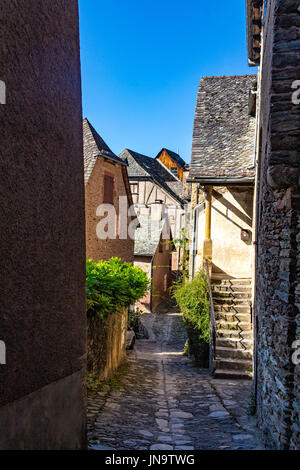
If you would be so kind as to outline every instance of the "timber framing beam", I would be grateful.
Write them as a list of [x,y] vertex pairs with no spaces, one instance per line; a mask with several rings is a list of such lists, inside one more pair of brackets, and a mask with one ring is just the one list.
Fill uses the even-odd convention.
[[248,60],[250,66],[258,66],[260,61],[261,41],[262,17],[263,0],[246,0],[247,31]]

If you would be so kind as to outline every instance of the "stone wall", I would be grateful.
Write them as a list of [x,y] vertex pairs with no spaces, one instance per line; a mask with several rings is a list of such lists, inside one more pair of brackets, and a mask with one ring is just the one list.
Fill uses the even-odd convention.
[[88,328],[87,367],[88,373],[98,380],[103,380],[114,372],[125,358],[126,335],[128,315],[128,309],[123,309],[110,316],[105,320],[94,318],[88,320]]
[[[101,260],[108,260],[112,257],[119,257],[124,261],[133,262],[134,254],[134,239],[129,237],[120,240],[120,226],[117,221],[117,235],[115,239],[110,238],[106,239],[100,239],[97,235],[97,226],[101,219],[96,214],[97,209],[103,202],[104,175],[109,175],[113,177],[115,182],[114,187],[114,203],[117,219],[119,216],[119,197],[127,198],[127,193],[121,165],[112,163],[105,161],[103,157],[98,157],[96,164],[85,188],[86,224],[86,253],[87,259],[93,258],[96,261]],[[130,217],[124,222],[128,226],[131,221]],[[131,203],[128,200],[128,209]]]
[[299,432],[299,364],[296,368],[292,361],[293,345],[295,340],[300,339],[299,332],[299,196],[298,178],[299,174],[300,122],[299,116],[300,106],[292,103],[293,83],[299,76],[300,53],[298,48],[300,19],[299,2],[295,0],[271,0],[267,5],[264,22],[259,104],[259,140],[260,144],[258,160],[257,193],[258,202],[256,215],[257,237],[255,299],[256,367],[256,383],[258,420],[268,446],[279,449],[300,449]]
[[0,5],[0,68],[1,78],[6,84],[6,105],[0,105],[0,196],[1,204],[0,254],[1,270],[0,295],[1,299],[0,338],[6,345],[7,364],[0,366],[0,449],[45,449],[80,448],[85,445],[85,398],[84,387],[86,338],[84,205],[81,93],[78,14],[77,0],[11,0]]

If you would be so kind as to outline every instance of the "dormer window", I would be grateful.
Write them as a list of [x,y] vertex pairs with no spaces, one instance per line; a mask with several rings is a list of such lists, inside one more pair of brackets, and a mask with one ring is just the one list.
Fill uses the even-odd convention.
[[178,168],[176,167],[171,167],[171,171],[174,176],[178,177]]

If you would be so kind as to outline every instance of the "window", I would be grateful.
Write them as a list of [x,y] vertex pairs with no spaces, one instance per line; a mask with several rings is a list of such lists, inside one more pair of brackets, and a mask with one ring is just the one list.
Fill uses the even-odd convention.
[[138,195],[138,184],[131,184],[130,186],[132,195]]
[[178,168],[176,167],[171,167],[171,171],[174,176],[178,177]]
[[114,178],[110,176],[106,175],[104,175],[104,191],[103,202],[109,204],[113,204],[114,202]]
[[163,245],[161,241],[160,240],[159,247],[159,253],[163,253]]

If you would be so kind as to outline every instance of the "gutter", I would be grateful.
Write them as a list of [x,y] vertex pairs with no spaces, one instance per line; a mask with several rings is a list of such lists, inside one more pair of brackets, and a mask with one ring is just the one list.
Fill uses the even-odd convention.
[[203,186],[208,185],[214,186],[239,185],[254,185],[255,179],[254,177],[250,178],[221,178],[207,177],[202,178],[204,177],[196,178],[190,179],[187,180],[188,183],[199,183]]

